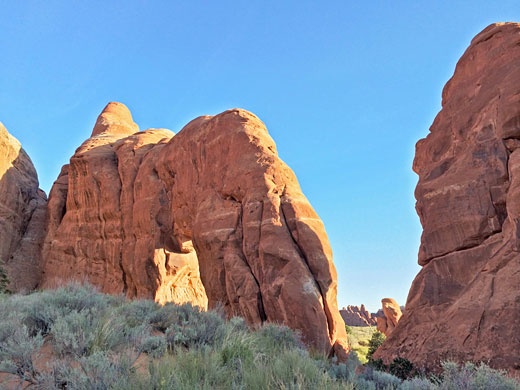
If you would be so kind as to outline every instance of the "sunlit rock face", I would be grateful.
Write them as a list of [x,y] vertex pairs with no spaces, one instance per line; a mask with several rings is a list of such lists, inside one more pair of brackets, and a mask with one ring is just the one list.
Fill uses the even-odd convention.
[[519,373],[520,366],[520,254],[520,25],[515,23],[492,24],[475,37],[458,63],[454,74],[443,90],[442,109],[436,117],[427,137],[417,142],[414,170],[419,176],[416,192],[416,206],[423,228],[419,258],[422,269],[415,279],[410,291],[404,315],[377,355],[387,360],[397,356],[405,357],[417,364],[434,367],[445,359],[487,361],[493,366]]
[[394,299],[390,298],[383,298],[382,301],[382,309],[383,315],[377,318],[377,330],[387,336],[394,330],[402,316],[402,312],[400,307]]
[[7,132],[6,128],[0,122],[0,260],[4,265],[12,285],[8,287],[13,291],[29,291],[37,286],[40,276],[40,251],[44,233],[44,227],[46,200],[46,196],[38,187],[38,181],[37,174],[30,159],[17,140]]
[[229,316],[240,315],[252,326],[268,321],[285,324],[301,332],[305,342],[322,352],[335,354],[344,360],[348,349],[345,326],[336,305],[337,278],[328,241],[323,224],[304,196],[293,172],[278,157],[275,144],[261,121],[248,111],[233,109],[214,116],[196,118],[175,135],[167,129],[153,129],[139,132],[127,108],[119,103],[110,103],[99,117],[91,137],[80,146],[62,171],[50,192],[47,219],[47,233],[43,250],[43,287],[51,287],[69,280],[86,280],[109,293],[124,293],[128,296],[153,298],[159,301],[190,302],[203,308],[221,306]]

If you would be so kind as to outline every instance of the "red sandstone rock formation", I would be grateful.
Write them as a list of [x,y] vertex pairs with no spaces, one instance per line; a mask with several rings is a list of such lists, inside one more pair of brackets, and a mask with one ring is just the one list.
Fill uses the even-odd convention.
[[362,303],[361,307],[349,305],[347,308],[343,307],[340,313],[346,325],[351,326],[376,326],[376,318],[371,315],[366,309]]
[[442,109],[435,119],[428,136],[417,143],[414,170],[420,177],[416,190],[417,210],[424,229],[419,254],[419,264],[424,266],[412,284],[403,318],[376,355],[388,361],[399,354],[419,365],[434,366],[444,359],[487,361],[494,367],[505,368],[518,374],[520,365],[520,234],[520,23],[492,24],[475,37],[458,63],[454,74],[442,92]]
[[382,301],[382,306],[383,316],[377,317],[377,330],[387,336],[393,331],[402,316],[402,312],[400,307],[394,299],[388,298],[384,298]]
[[140,133],[127,108],[120,103],[110,103],[97,120],[91,137],[80,146],[53,186],[49,198],[46,238],[43,251],[44,267],[42,286],[47,287],[73,279],[87,280],[106,292],[125,293],[131,297],[150,297],[160,301],[191,302],[204,307],[222,304],[228,315],[242,315],[250,324],[258,325],[266,321],[282,323],[301,331],[305,341],[321,351],[333,352],[343,360],[348,350],[345,327],[336,304],[337,279],[330,248],[323,224],[302,193],[294,173],[278,157],[275,145],[262,122],[250,112],[234,109],[213,117],[205,116],[193,120],[176,135],[167,130],[147,130]]
[[0,259],[5,265],[11,284],[10,288],[14,291],[27,291],[35,288],[40,278],[40,249],[44,234],[44,224],[46,201],[45,195],[38,187],[38,178],[32,162],[17,140],[8,133],[4,126],[0,122]]
[[130,297],[141,297],[154,298],[159,302],[172,301],[179,303],[189,302],[207,308],[207,298],[200,280],[196,257],[193,252],[183,251],[176,247],[168,233],[171,221],[166,190],[154,170],[156,155],[174,135],[170,130],[152,129],[140,133],[128,109],[120,103],[110,103],[98,118],[91,137],[77,149],[69,164],[64,167],[49,196],[47,235],[43,252],[44,264],[43,287],[50,287],[67,280],[86,280],[109,293],[125,293]]

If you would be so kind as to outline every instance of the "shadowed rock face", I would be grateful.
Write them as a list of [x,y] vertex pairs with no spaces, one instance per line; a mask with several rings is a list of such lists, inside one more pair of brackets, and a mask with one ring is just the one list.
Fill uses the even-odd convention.
[[40,252],[44,234],[44,227],[46,200],[46,196],[38,187],[38,178],[32,162],[17,140],[8,133],[4,126],[0,122],[0,261],[4,263],[11,282],[10,289],[14,291],[28,291],[34,289],[39,282],[40,274]]
[[372,316],[372,314],[368,312],[362,303],[361,307],[350,305],[349,304],[346,308],[344,307],[340,310],[340,314],[345,322],[346,325],[351,326],[375,326],[377,322],[376,321],[376,317]]
[[424,266],[415,279],[409,293],[406,310],[399,324],[376,355],[388,360],[398,355],[424,366],[436,366],[441,359],[488,361],[493,366],[519,373],[520,327],[520,122],[520,25],[513,23],[491,25],[475,37],[457,65],[454,75],[443,90],[442,109],[435,119],[428,136],[417,143],[413,170],[420,176],[416,191],[416,206],[423,228],[418,264]]
[[149,297],[161,301],[190,302],[204,307],[222,305],[227,314],[243,316],[249,324],[258,325],[266,321],[282,323],[301,331],[305,341],[322,352],[333,352],[343,360],[348,350],[344,323],[339,314],[336,301],[337,279],[330,248],[323,224],[302,193],[294,173],[278,157],[275,145],[262,122],[251,113],[236,109],[214,116],[199,117],[188,124],[175,137],[171,131],[154,129],[139,132],[127,108],[119,103],[110,103],[99,117],[91,137],[80,146],[53,186],[49,198],[46,239],[43,251],[44,265],[42,287],[50,287],[71,279],[87,280],[109,293],[125,293],[131,297]]

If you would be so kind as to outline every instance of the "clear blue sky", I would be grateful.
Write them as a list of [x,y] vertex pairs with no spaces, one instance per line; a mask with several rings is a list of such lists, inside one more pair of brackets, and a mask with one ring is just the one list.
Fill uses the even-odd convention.
[[415,210],[413,193],[417,178],[411,169],[415,142],[425,135],[440,106],[442,88],[453,72],[456,63],[474,35],[493,22],[520,21],[520,4],[515,1],[227,1],[0,1],[0,120],[21,142],[37,168],[42,188],[48,192],[61,167],[90,134],[97,115],[108,101],[121,101],[128,106],[140,128],[165,127],[177,132],[190,120],[202,114],[215,114],[234,106],[252,111],[264,121],[277,144],[280,155],[295,172],[306,195],[324,222],[332,245],[339,276],[338,305],[365,303],[371,311],[377,310],[383,297],[392,297],[404,304],[412,279],[418,271],[417,254],[421,229]]

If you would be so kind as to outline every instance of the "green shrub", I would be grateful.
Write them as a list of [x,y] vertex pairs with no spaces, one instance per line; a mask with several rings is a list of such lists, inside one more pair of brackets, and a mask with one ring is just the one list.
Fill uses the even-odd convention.
[[36,383],[38,374],[34,366],[33,358],[36,357],[43,343],[43,337],[39,334],[31,336],[25,325],[21,325],[11,317],[10,319],[0,322],[0,372],[8,373],[19,377],[21,382],[28,381],[32,383]]
[[178,307],[176,322],[169,326],[166,332],[166,338],[169,345],[172,348],[180,346],[187,348],[206,346],[212,346],[219,342],[223,339],[225,332],[225,322],[221,315],[213,311],[203,312],[194,308],[190,305],[183,305]]
[[472,390],[516,390],[520,389],[520,385],[514,380],[508,377],[504,371],[496,370],[492,369],[484,363],[477,365],[469,362],[461,366],[453,362],[442,362],[443,373],[441,377],[442,380],[438,389],[447,390],[467,389]]
[[372,360],[372,356],[381,345],[382,345],[386,338],[386,336],[382,333],[378,331],[375,331],[369,341],[369,348],[367,356],[368,360]]
[[10,281],[8,277],[7,272],[5,269],[5,265],[3,261],[1,259],[0,261],[0,294],[10,294],[11,292],[9,289]]
[[358,358],[357,353],[351,352],[348,356],[347,363],[329,364],[328,373],[330,377],[336,380],[340,380],[347,381],[353,380],[355,376],[356,370],[361,364]]
[[265,323],[258,331],[259,341],[266,350],[269,350],[274,352],[282,349],[303,348],[303,345],[300,334],[283,325],[279,325],[271,323]]
[[368,367],[356,378],[356,382],[361,388],[365,388],[362,386],[368,386],[366,382],[371,383],[375,386],[375,390],[397,389],[400,384],[401,384],[401,380],[393,375],[388,373],[375,370],[370,367]]
[[161,336],[148,336],[150,337],[144,338],[141,346],[140,351],[148,354],[154,358],[161,358],[166,353],[167,349],[167,343],[165,337]]
[[379,358],[380,359],[373,359],[369,361],[367,365],[373,369],[379,371],[385,372],[389,369],[388,368],[384,363],[383,360]]
[[[204,312],[190,305],[159,305],[151,301],[128,301],[118,297],[105,296],[88,287],[75,285],[52,291],[45,291],[23,296],[15,294],[0,299],[0,312],[4,315],[0,320],[0,373],[9,374],[28,389],[106,390],[235,389],[254,389],[403,390],[497,389],[510,390],[519,388],[518,383],[488,366],[467,364],[461,367],[453,363],[444,363],[444,373],[435,380],[424,378],[413,378],[403,381],[396,376],[373,369],[380,363],[381,369],[385,368],[381,360],[372,360],[369,367],[362,368],[355,352],[350,354],[347,362],[338,364],[336,360],[316,352],[309,352],[298,335],[287,327],[269,323],[255,330],[249,329],[242,318],[223,319],[222,315],[214,311]],[[55,356],[49,362],[49,367],[38,372],[34,365],[44,341],[54,348]],[[405,359],[396,359],[391,367],[392,372],[404,378],[410,366]],[[353,332],[365,337],[373,330],[353,328]]]
[[439,388],[436,384],[425,378],[423,378],[415,377],[404,381],[399,387],[398,389],[401,390],[438,390]]
[[410,361],[406,359],[401,357],[396,357],[392,362],[389,367],[389,372],[393,375],[403,380],[409,378],[412,374],[414,367]]

